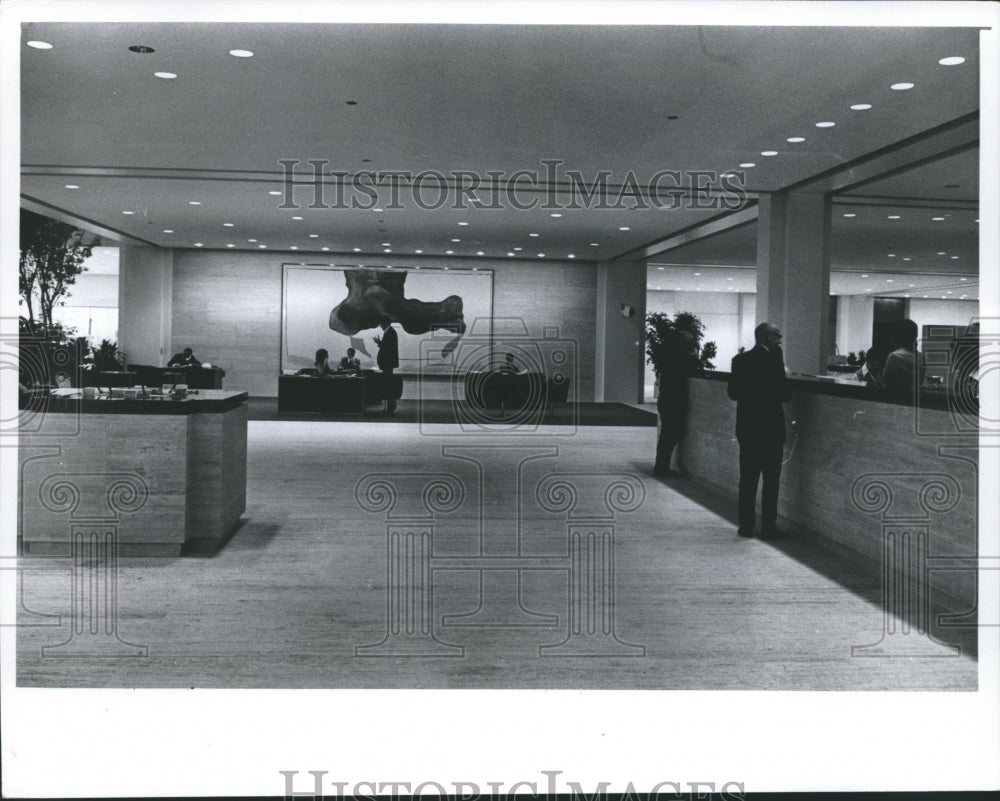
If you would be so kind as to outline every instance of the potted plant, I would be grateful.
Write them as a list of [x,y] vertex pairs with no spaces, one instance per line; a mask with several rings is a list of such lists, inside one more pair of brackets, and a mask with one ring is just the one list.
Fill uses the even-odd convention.
[[651,364],[658,379],[662,370],[669,360],[674,336],[681,331],[690,335],[697,350],[697,357],[702,370],[713,370],[715,366],[712,360],[717,354],[716,344],[712,340],[703,344],[704,334],[704,326],[695,314],[688,312],[677,312],[673,318],[662,312],[648,313],[646,319],[646,346],[647,362]]

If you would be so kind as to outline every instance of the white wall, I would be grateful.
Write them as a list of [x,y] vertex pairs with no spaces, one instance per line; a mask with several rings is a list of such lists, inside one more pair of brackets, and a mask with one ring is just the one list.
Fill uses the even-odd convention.
[[874,299],[870,294],[837,296],[838,306],[837,310],[836,343],[840,354],[844,355],[859,351],[866,351],[872,346],[872,338]]
[[977,300],[947,300],[914,298],[909,301],[909,318],[916,322],[920,333],[924,325],[946,325],[967,326],[979,316],[979,304]]
[[53,320],[76,330],[76,335],[86,337],[96,345],[103,339],[117,342],[119,321],[119,250],[115,247],[98,247],[93,249],[92,256],[84,262],[85,272],[78,276],[63,304],[53,308]]

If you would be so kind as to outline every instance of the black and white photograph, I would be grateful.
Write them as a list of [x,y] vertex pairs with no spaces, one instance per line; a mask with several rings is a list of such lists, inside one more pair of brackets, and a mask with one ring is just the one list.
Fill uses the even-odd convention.
[[1000,268],[1000,35],[997,3],[788,2],[84,3],[0,1],[0,295],[0,667],[4,796],[502,797],[626,793],[637,799],[798,791],[1000,790]]

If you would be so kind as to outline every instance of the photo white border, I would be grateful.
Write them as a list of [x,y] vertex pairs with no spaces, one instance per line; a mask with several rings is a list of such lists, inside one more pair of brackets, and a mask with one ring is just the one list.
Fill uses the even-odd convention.
[[[546,771],[558,771],[559,790],[576,781],[589,793],[606,781],[608,791],[648,788],[660,782],[741,783],[746,792],[802,790],[940,790],[1000,788],[999,629],[981,630],[978,693],[830,692],[437,691],[45,690],[14,686],[14,627],[0,627],[0,670],[3,786],[6,796],[279,795],[284,789],[281,770],[299,771],[295,790],[311,790],[309,770],[327,771],[327,794],[335,795],[334,782],[401,782],[474,783],[486,794],[489,781],[500,782],[504,793],[520,780],[546,788]],[[980,213],[986,221],[1000,220],[996,144],[1000,139],[997,100],[999,11],[996,3],[891,2],[827,3],[505,2],[365,3],[163,2],[6,2],[0,3],[0,169],[0,265],[15,264],[19,199],[19,25],[22,20],[348,21],[509,23],[799,25],[984,26],[981,53],[981,141],[995,146],[982,152]],[[998,554],[1000,448],[983,447],[980,474],[980,554]],[[982,225],[980,236],[981,277],[980,314],[1000,317],[1000,250],[996,225]],[[16,450],[0,441],[0,504],[3,526],[0,554],[13,554],[17,482]],[[0,317],[17,320],[17,292],[13,269],[0,270]],[[13,621],[16,604],[11,570],[0,570],[0,616]],[[981,609],[1000,605],[996,575],[985,574]],[[0,385],[4,419],[17,404],[14,388],[8,380]],[[999,408],[996,376],[983,387],[983,405]]]

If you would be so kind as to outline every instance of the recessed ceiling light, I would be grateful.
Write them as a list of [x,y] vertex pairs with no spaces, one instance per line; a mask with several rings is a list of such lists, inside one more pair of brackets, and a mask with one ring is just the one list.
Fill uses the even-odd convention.
[[967,278],[963,277],[962,277],[958,280],[963,281],[967,281]]
[[905,82],[893,84],[889,87],[893,90],[899,91],[903,91],[911,89],[914,87],[914,83]]
[[537,233],[529,233],[529,237],[539,237],[539,234]]
[[911,257],[903,257],[903,261],[910,261],[912,260]]
[[298,246],[290,246],[290,250],[297,250],[299,249]]
[[697,277],[702,275],[702,273],[698,272],[696,272],[692,274]]
[[239,58],[248,58],[253,56],[254,54],[252,51],[240,49],[229,50],[229,55]]
[[52,49],[53,45],[47,42],[39,40],[26,41],[26,45],[35,49],[45,50]]
[[627,226],[623,226],[618,228],[619,231],[628,231],[631,229]]
[[485,255],[483,251],[477,251],[477,254],[475,255],[481,256]]
[[524,249],[520,247],[514,247],[513,250],[516,251],[521,251]]
[[418,249],[413,252],[416,254],[421,254],[424,252],[420,249]]
[[391,249],[387,248],[385,248],[384,251],[386,253],[391,253],[392,251]]
[[553,213],[549,215],[551,216],[549,217],[556,218],[561,218],[563,214],[559,213]]
[[870,276],[867,274],[862,274],[861,278],[867,278]]
[[300,221],[304,218],[301,216],[292,216],[292,220]]
[[222,224],[225,227],[234,227],[234,224],[230,222],[226,222]]
[[773,150],[767,150],[761,152],[762,157],[763,156],[770,157],[778,155],[778,152]]
[[540,258],[544,258],[545,256],[545,254],[543,253],[539,253],[536,255]]
[[593,247],[598,247],[599,245],[599,243],[593,242],[589,244]]
[[739,167],[744,168],[752,168],[756,166],[757,165],[753,162],[745,162],[739,164]]
[[894,282],[894,279],[886,279],[887,284],[888,283],[890,283]]
[[446,255],[453,255],[455,251],[451,250],[447,250],[445,251]]
[[355,252],[361,252],[361,249],[359,248],[352,248],[352,251]]
[[959,259],[959,256],[955,255],[953,255],[949,257],[951,258],[949,259],[955,260]]
[[321,248],[321,251],[327,252],[331,249],[329,247],[325,246]]
[[886,255],[889,257],[896,257],[896,254],[894,253],[890,253]]
[[952,66],[961,64],[965,62],[965,57],[952,56],[954,57],[946,57],[939,60],[938,63],[945,66]]
[[246,240],[250,243],[256,243],[258,240],[255,238],[249,238]]
[[804,137],[795,136],[797,137],[789,137],[786,141],[790,143],[800,143],[805,141]]
[[283,192],[276,190],[272,190],[268,192],[269,195],[276,196],[280,196]]
[[457,223],[459,226],[468,226],[469,223],[464,221],[461,221]]
[[852,218],[856,217],[856,213],[845,213],[842,215],[846,218]]
[[308,234],[309,238],[319,238],[319,235],[317,234]]
[[139,45],[128,46],[128,50],[135,53],[143,54],[147,54],[155,52],[153,48],[148,46]]
[[373,211],[377,212],[381,212],[384,210],[381,208],[375,207],[377,208],[373,208]]
[[266,249],[267,247],[267,246],[263,244],[259,244],[258,247],[260,249]]
[[570,259],[575,259],[575,254],[567,254],[567,258]]
[[872,108],[871,104],[863,103],[858,104],[850,105],[850,109],[857,111],[868,110]]
[[912,288],[915,287],[915,284],[911,283],[907,285]]
[[661,266],[656,268],[658,269],[657,270],[661,271],[665,270],[665,268]]
[[173,229],[163,229],[163,233],[167,234],[171,234],[175,232],[174,231]]
[[350,105],[352,106],[357,105],[357,101],[349,100],[344,102],[346,105]]
[[454,243],[459,243],[461,240],[458,238],[452,238],[450,241]]
[[900,219],[900,215],[888,215],[888,219],[894,219],[892,220],[899,219]]
[[815,124],[816,127],[823,128],[827,128],[834,127],[836,123],[832,121],[822,121]]
[[513,252],[507,252],[506,256],[511,257],[515,255],[515,253]]
[[64,188],[73,190],[74,189],[79,189],[79,185],[71,184],[67,184]]
[[726,281],[732,281],[735,280],[731,277],[727,277]]
[[943,251],[940,251],[935,254],[937,255],[947,255],[947,252]]
[[177,78],[176,74],[168,72],[155,72],[154,75],[159,78],[168,80]]
[[123,210],[122,213],[124,215],[134,215],[135,213],[134,211],[130,210]]
[[229,248],[235,248],[235,244],[231,243],[227,243],[226,247]]
[[202,203],[199,201],[188,201],[189,205],[199,206]]
[[931,217],[932,221],[943,221],[946,219],[943,217]]
[[203,247],[203,243],[199,242],[195,242],[194,245],[196,247]]
[[922,297],[926,299],[927,297],[928,299],[928,295],[923,295]]
[[383,247],[391,247],[391,243],[389,242],[384,242],[380,244]]

